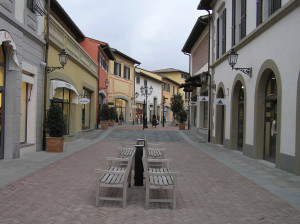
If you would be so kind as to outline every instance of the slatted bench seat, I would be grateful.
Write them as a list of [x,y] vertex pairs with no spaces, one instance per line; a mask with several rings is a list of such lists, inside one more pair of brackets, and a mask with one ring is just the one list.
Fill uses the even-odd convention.
[[[108,168],[104,170],[100,169],[95,169],[94,171],[97,175],[96,201],[96,205],[98,208],[99,204],[100,199],[101,200],[105,200],[122,201],[123,208],[127,207],[126,206],[127,194],[127,187],[131,185],[131,172],[132,160],[133,156],[126,158],[113,158],[111,157],[105,158],[110,162]],[[108,197],[100,196],[101,190],[103,188],[119,188],[123,189],[122,194],[122,198],[114,197]],[[127,163],[126,167],[122,167],[112,164],[115,162],[125,162]]]
[[[148,209],[151,202],[167,202],[172,203],[172,208],[176,210],[176,195],[177,181],[177,176],[181,175],[180,174],[179,172],[171,172],[168,167],[170,167],[168,165],[171,160],[169,159],[147,159],[144,155],[143,157],[143,162],[145,174],[146,190],[146,206],[145,204],[146,209]],[[170,199],[160,199],[156,198],[154,199],[150,199],[150,190],[172,190],[172,198]],[[154,163],[167,163],[166,167],[162,168],[149,168],[149,163],[153,164]]]

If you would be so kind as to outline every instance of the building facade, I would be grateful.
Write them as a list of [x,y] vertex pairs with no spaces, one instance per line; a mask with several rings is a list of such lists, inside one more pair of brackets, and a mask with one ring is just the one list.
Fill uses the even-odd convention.
[[111,49],[115,58],[115,61],[109,60],[109,81],[108,92],[109,90],[108,99],[108,103],[115,106],[117,114],[116,120],[120,125],[124,122],[133,122],[134,116],[133,108],[132,107],[133,103],[134,89],[134,76],[135,66],[141,63],[116,49],[112,48]]
[[[299,67],[300,47],[298,43],[299,30],[294,28],[298,26],[300,11],[300,2],[295,0],[281,0],[259,1],[233,0],[215,1],[201,0],[197,9],[204,10],[212,10],[211,37],[210,72],[216,85],[216,90],[212,98],[217,101],[212,107],[212,139],[215,143],[222,144],[227,148],[240,151],[245,155],[258,159],[263,159],[274,163],[276,167],[300,175],[299,114]],[[227,60],[232,48],[239,54],[236,65],[230,66]],[[218,104],[219,101],[224,103]]]
[[96,128],[97,124],[96,112],[97,108],[98,90],[98,83],[97,64],[86,52],[79,44],[85,37],[80,30],[75,24],[56,0],[51,0],[51,13],[50,20],[48,61],[47,66],[50,67],[55,67],[59,65],[58,56],[62,49],[65,49],[69,56],[67,64],[64,68],[48,72],[47,76],[46,103],[45,108],[48,108],[51,101],[60,105],[67,123],[67,131],[64,133],[65,141],[71,141],[80,138],[82,134],[82,132]]
[[[103,104],[107,104],[108,90],[109,81],[108,77],[109,65],[109,60],[113,60],[114,61],[115,59],[111,50],[108,44],[91,38],[85,37],[85,39],[84,40],[80,42],[80,44],[85,50],[93,59],[97,64],[98,66],[98,70],[97,68],[99,80],[98,81],[98,88],[97,93],[98,91],[97,99],[98,105],[97,110],[97,115],[98,113]],[[99,125],[100,121],[100,120],[96,121]],[[98,114],[97,116],[99,119]]]
[[43,70],[39,63],[43,62],[45,42],[42,37],[44,30],[44,14],[37,11],[36,3],[40,2],[44,5],[44,1],[38,1],[10,0],[10,1],[0,1],[0,159],[5,159],[18,158],[27,152],[40,151],[42,148],[42,94]]
[[152,122],[153,118],[153,115],[155,115],[155,118],[160,122],[163,116],[162,115],[162,89],[163,85],[162,78],[159,76],[149,71],[140,68],[136,68],[135,71],[135,93],[137,93],[135,96],[135,103],[136,107],[135,114],[135,122],[138,123],[142,123],[143,109],[143,105],[146,100],[146,98],[145,94],[143,95],[141,91],[141,87],[145,87],[146,85],[149,90],[152,86],[153,91],[152,91],[151,95],[147,96],[147,102],[146,106],[147,121]]

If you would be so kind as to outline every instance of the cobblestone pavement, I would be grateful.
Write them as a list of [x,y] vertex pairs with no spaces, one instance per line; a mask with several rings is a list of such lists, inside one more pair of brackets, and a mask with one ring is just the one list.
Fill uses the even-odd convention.
[[[281,199],[199,149],[187,141],[184,132],[180,132],[169,126],[167,131],[160,128],[141,131],[137,125],[136,131],[131,128],[115,128],[107,135],[94,144],[67,156],[23,178],[4,187],[0,191],[0,224],[9,223],[41,223],[45,224],[56,223],[102,223],[106,224],[117,223],[232,223],[300,223],[300,211]],[[105,167],[105,157],[116,155],[115,147],[122,141],[130,141],[135,140],[142,135],[149,137],[153,143],[155,138],[164,143],[167,149],[166,156],[174,159],[170,169],[182,172],[182,176],[178,179],[177,210],[171,210],[170,204],[152,203],[149,210],[144,210],[145,196],[145,187],[132,187],[128,189],[127,207],[123,209],[120,202],[101,202],[99,207],[95,207],[95,195],[96,177],[93,173],[94,168]],[[122,193],[115,190],[106,192],[112,194]],[[98,139],[97,134],[85,139]],[[164,191],[155,194],[169,194]]]

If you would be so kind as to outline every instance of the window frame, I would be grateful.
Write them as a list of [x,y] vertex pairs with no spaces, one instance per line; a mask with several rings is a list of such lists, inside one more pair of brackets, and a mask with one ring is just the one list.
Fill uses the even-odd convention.
[[119,61],[115,60],[114,63],[114,75],[118,77],[121,77],[121,63]]

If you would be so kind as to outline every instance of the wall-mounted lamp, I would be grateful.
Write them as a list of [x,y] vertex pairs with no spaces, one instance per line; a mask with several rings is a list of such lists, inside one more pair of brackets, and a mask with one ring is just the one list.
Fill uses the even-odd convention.
[[57,69],[63,69],[66,64],[67,64],[68,56],[67,51],[66,53],[65,49],[61,49],[63,50],[59,53],[59,59],[61,66],[62,67],[50,67],[46,66],[47,72],[50,73]]
[[227,56],[229,64],[232,68],[232,69],[236,70],[240,70],[241,71],[245,74],[249,76],[251,79],[252,77],[252,67],[250,68],[234,68],[235,64],[236,65],[238,57],[238,54],[234,51],[236,50],[232,49],[231,50]]
[[203,72],[202,74],[201,72],[200,79],[201,77],[201,82],[204,83],[205,83],[205,86],[206,85],[210,88],[216,90],[216,85],[214,84],[215,85],[211,85],[211,79],[210,80],[210,84],[206,84],[207,82],[208,78],[209,75],[210,77],[211,78],[210,74],[209,74],[205,72]]

